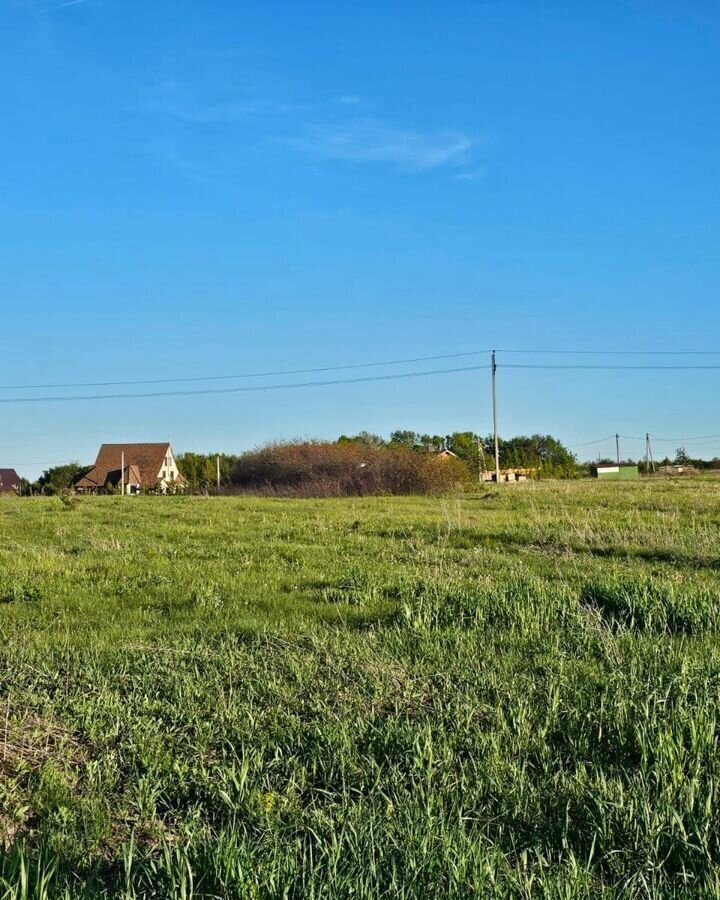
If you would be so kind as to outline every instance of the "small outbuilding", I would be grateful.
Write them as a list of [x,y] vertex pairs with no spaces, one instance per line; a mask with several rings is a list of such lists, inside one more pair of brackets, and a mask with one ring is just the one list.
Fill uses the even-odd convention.
[[700,470],[694,466],[690,465],[667,465],[658,467],[658,474],[665,476],[690,476],[700,474]]
[[603,480],[626,480],[639,478],[639,469],[637,464],[627,463],[599,463],[591,466],[591,476]]

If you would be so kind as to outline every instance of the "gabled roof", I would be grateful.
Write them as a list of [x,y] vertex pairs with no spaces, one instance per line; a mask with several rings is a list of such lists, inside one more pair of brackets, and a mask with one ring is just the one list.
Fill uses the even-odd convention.
[[143,482],[138,466],[130,464],[125,466],[124,474],[124,478],[121,477],[121,470],[119,466],[115,469],[107,470],[100,470],[94,467],[75,480],[75,487],[86,488],[94,488],[105,487],[109,484],[115,486],[120,485],[122,480],[127,485],[150,484],[154,484],[157,479],[150,482]]
[[143,482],[141,474],[138,466],[131,464],[125,468],[124,482],[127,484],[142,484]]
[[19,486],[21,481],[20,477],[14,469],[8,468],[0,468],[0,491],[8,491],[16,489],[17,486]]
[[164,466],[166,456],[171,449],[169,442],[157,443],[105,444],[101,446],[94,466],[76,481],[75,486],[85,488],[99,488],[109,482],[113,484],[119,483],[124,454],[125,472],[125,483],[132,484],[154,485],[158,480],[160,471]]
[[95,479],[96,471],[93,467],[81,475],[78,475],[73,482],[74,486],[80,488],[95,488],[102,487],[104,483],[100,485]]

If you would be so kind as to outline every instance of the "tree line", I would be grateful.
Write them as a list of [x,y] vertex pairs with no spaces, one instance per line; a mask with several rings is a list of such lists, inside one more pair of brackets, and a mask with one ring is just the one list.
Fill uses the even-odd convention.
[[[218,464],[220,492],[247,492],[277,495],[334,495],[386,493],[431,493],[479,482],[483,471],[495,471],[493,435],[482,436],[472,431],[458,431],[444,435],[398,429],[386,437],[366,431],[353,435],[342,435],[335,441],[312,440],[271,443],[239,454],[187,452],[176,457],[189,492],[207,493],[218,492]],[[588,475],[591,463],[581,461],[558,439],[550,435],[533,434],[499,440],[500,468],[525,468],[534,477],[573,478]],[[76,461],[45,470],[36,483],[23,482],[22,493],[53,495],[71,489],[75,479],[89,468]],[[656,465],[682,465],[699,469],[720,469],[720,459],[706,460],[691,458],[682,446],[672,458],[656,459]],[[638,463],[642,472],[646,470],[645,462],[629,459],[624,462]],[[614,463],[612,458],[598,462]]]
[[[471,431],[458,431],[444,435],[397,429],[388,438],[365,431],[352,435],[342,435],[335,441],[297,441],[273,443],[238,454],[186,452],[177,456],[178,466],[190,492],[217,492],[219,463],[219,491],[285,494],[314,494],[428,493],[478,481],[482,470],[494,471],[494,446],[492,436],[481,436]],[[524,467],[539,477],[574,477],[580,474],[576,458],[559,440],[549,435],[531,435],[499,440],[500,462],[502,468]],[[34,483],[23,482],[22,492],[26,494],[58,494],[71,489],[74,481],[90,467],[72,462],[47,469]],[[443,449],[452,453],[441,457]]]

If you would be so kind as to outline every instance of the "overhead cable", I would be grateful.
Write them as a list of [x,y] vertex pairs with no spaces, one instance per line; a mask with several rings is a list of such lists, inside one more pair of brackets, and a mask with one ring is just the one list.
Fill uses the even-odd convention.
[[692,365],[688,364],[678,365],[645,365],[623,364],[560,364],[532,363],[526,364],[497,362],[498,369],[570,370],[716,370],[720,369],[720,365],[705,364],[701,365]]
[[176,378],[162,378],[90,382],[0,385],[0,390],[24,390],[130,386],[234,380],[264,377],[280,377],[294,375],[389,366],[447,359],[453,359],[490,354],[491,350],[477,350],[473,351],[372,362],[336,365],[319,367],[220,375],[188,376]]
[[572,445],[569,445],[568,449],[573,449],[603,443],[609,440],[615,440],[615,434],[603,438],[591,441],[589,441]]
[[[484,349],[460,352],[376,361],[291,369],[211,375],[94,381],[15,384],[0,384],[0,390],[42,390],[77,388],[134,386],[239,380],[266,377],[282,377],[286,376],[382,367],[461,358],[490,354],[492,350]],[[720,351],[690,351],[598,350],[533,349],[505,349],[494,352],[510,354],[621,356],[643,355],[648,356],[697,356],[720,355]],[[498,367],[511,368],[646,369],[714,369],[720,366],[704,365],[681,365],[655,366],[600,364],[578,364],[506,363],[498,360]]]
[[69,402],[126,399],[165,398],[189,396],[286,390],[305,388],[387,381],[481,370],[490,368],[489,364],[479,365],[372,376],[368,376],[346,379],[335,379],[318,381],[240,386],[225,388],[213,388],[171,391],[80,395],[55,395],[35,397],[22,397],[0,398],[0,404],[55,402]]
[[597,350],[557,349],[496,349],[497,353],[552,355],[603,355],[608,356],[613,355],[626,356],[720,356],[720,350]]

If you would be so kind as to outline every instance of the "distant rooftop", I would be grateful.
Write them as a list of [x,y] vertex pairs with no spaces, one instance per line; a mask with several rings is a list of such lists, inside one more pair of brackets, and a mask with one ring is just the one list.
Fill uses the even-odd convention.
[[0,468],[0,492],[5,491],[12,491],[17,489],[21,483],[21,479],[15,469],[9,468]]

